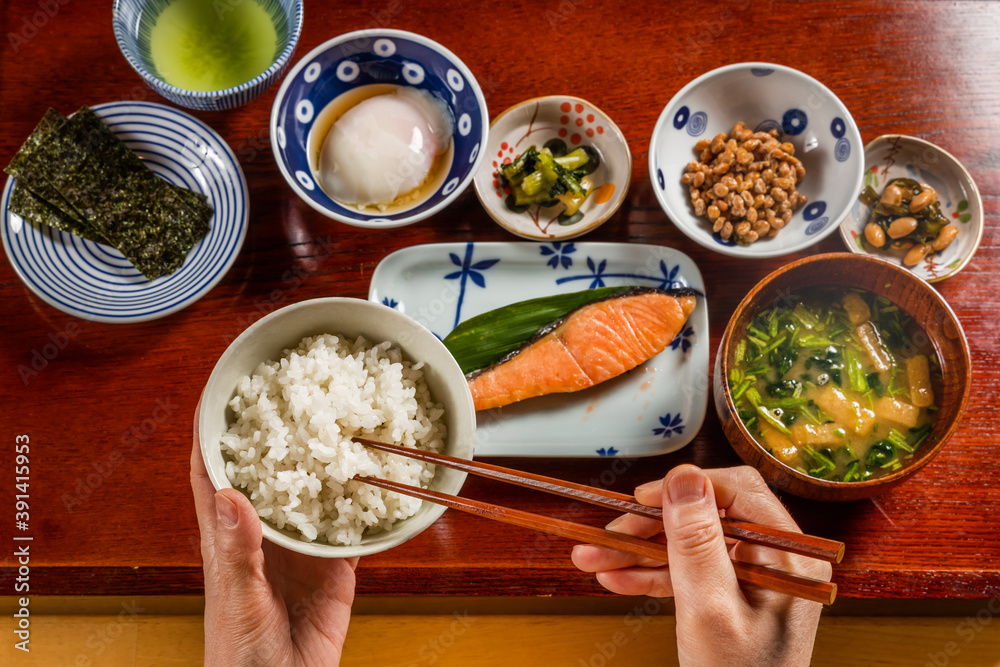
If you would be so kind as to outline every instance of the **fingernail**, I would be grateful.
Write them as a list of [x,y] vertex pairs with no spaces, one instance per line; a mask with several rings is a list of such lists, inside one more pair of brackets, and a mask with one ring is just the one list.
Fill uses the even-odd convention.
[[215,497],[216,501],[217,517],[226,527],[233,528],[238,522],[238,510],[235,504],[224,495],[218,492]]
[[621,525],[627,519],[628,515],[622,515],[608,523],[605,527],[606,530],[613,530],[617,527]]
[[671,503],[678,505],[686,505],[693,504],[703,501],[705,497],[705,476],[701,471],[695,468],[687,468],[670,477],[668,481],[668,495]]
[[657,491],[661,488],[662,483],[662,479],[658,479],[643,484],[635,488],[635,492],[638,493]]

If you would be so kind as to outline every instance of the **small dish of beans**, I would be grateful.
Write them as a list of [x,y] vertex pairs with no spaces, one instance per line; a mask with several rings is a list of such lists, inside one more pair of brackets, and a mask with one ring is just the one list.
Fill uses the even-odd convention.
[[941,252],[958,236],[958,226],[950,223],[942,214],[936,190],[927,183],[919,183],[909,178],[897,178],[889,182],[880,195],[869,185],[860,196],[862,202],[872,207],[872,215],[864,230],[866,243],[872,247],[887,252],[903,253],[902,263],[909,267],[915,266],[931,252]]
[[956,274],[969,262],[979,245],[983,234],[983,210],[980,194],[970,174],[950,153],[925,140],[905,135],[885,135],[874,140],[865,147],[865,168],[860,195],[840,227],[841,235],[850,250],[856,253],[877,255],[900,264],[928,282],[937,282]]

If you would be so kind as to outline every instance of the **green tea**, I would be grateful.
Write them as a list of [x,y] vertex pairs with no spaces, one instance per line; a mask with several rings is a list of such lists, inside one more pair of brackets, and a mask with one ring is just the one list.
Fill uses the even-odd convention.
[[[241,85],[267,70],[283,49],[287,38],[287,24],[279,6],[276,17],[257,0],[170,0],[162,3],[150,3],[143,15],[140,36],[148,36],[147,63],[163,81],[181,89],[196,91],[214,91]],[[157,14],[156,6],[161,4],[162,8]]]

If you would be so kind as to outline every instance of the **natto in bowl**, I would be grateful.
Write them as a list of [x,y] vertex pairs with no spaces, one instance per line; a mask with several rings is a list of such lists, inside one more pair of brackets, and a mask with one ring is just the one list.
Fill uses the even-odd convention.
[[[860,132],[847,107],[831,90],[811,76],[788,67],[767,63],[749,62],[725,66],[702,75],[683,87],[667,104],[654,127],[649,154],[650,177],[657,200],[671,221],[686,235],[700,245],[723,254],[750,259],[775,257],[799,252],[833,233],[852,207],[860,191],[864,162]],[[802,162],[806,174],[797,189],[808,201],[793,212],[791,220],[772,237],[764,237],[748,245],[739,245],[714,233],[711,220],[695,214],[688,187],[680,182],[687,163],[697,161],[696,142],[722,133],[728,135],[738,121],[754,132],[778,129],[780,141],[794,145],[794,156]]]

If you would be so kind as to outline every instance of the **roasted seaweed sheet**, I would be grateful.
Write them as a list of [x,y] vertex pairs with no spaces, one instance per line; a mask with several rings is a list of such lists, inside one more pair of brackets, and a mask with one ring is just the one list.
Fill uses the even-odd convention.
[[9,210],[35,226],[47,226],[76,235],[88,240],[106,245],[111,245],[106,239],[80,220],[70,217],[62,210],[36,194],[20,183],[16,182],[9,204]]
[[208,231],[213,211],[203,195],[169,184],[149,170],[140,158],[122,142],[92,110],[85,106],[68,119],[50,109],[5,170],[17,179],[11,209],[34,224],[45,224],[116,248],[148,279],[169,274],[180,268],[189,251]]

